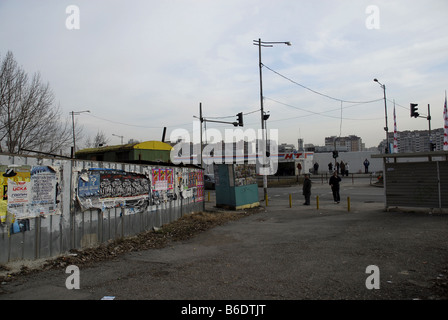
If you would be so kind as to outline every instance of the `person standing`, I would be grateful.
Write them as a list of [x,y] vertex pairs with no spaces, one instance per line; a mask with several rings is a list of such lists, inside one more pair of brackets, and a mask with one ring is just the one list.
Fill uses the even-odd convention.
[[331,187],[331,189],[333,194],[334,202],[336,203],[340,203],[340,192],[339,194],[340,187],[340,183],[341,179],[338,175],[337,171],[335,171],[329,180],[329,184]]
[[310,205],[311,189],[311,181],[309,177],[309,174],[305,174],[305,177],[303,185],[303,194],[305,198],[305,203],[302,205]]
[[363,164],[364,164],[365,169],[365,173],[368,173],[368,168],[370,164],[370,163],[367,158],[366,158]]
[[343,161],[341,159],[340,164],[340,172],[343,177],[345,174],[345,165]]
[[313,167],[314,169],[314,174],[316,174],[317,176],[318,172],[319,164],[316,162],[315,162]]
[[328,164],[328,168],[330,174],[333,170],[333,164],[331,162]]

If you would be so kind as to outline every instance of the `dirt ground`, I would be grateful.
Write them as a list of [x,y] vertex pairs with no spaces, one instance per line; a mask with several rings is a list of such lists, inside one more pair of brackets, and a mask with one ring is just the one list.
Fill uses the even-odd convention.
[[127,253],[151,249],[162,248],[173,242],[190,239],[196,235],[204,231],[212,228],[244,217],[258,212],[264,209],[260,207],[241,211],[225,211],[203,212],[194,213],[186,215],[177,220],[162,227],[147,231],[133,237],[118,239],[107,243],[98,247],[80,250],[72,249],[68,254],[60,256],[56,258],[42,259],[35,261],[20,261],[16,263],[11,263],[7,265],[0,265],[0,283],[4,283],[12,281],[22,276],[40,271],[56,269],[64,269],[70,265],[76,265],[80,267],[90,266],[95,263],[117,258],[120,255]]
[[[278,197],[273,194],[268,206],[240,211],[215,210],[186,215],[174,222],[131,238],[117,240],[96,248],[72,251],[66,255],[34,263],[3,266],[0,270],[0,300],[42,299],[99,300],[105,296],[114,296],[118,300],[220,300],[224,299],[291,300],[448,300],[448,215],[415,211],[384,211],[380,200],[367,200],[366,195],[378,192],[368,186],[348,185],[344,193],[351,193],[353,200],[351,211],[330,201],[326,185],[316,184],[312,192],[321,196],[320,209],[302,206],[302,196],[298,196],[293,209],[283,199],[290,192],[297,192],[297,188],[279,190]],[[67,290],[65,267],[76,264],[81,270],[82,290]],[[366,290],[366,268],[370,265],[378,265],[381,271],[381,288],[377,290]]]

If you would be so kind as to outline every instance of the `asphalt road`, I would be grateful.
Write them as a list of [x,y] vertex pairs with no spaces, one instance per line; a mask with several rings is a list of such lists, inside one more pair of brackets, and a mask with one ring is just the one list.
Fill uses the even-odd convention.
[[[187,241],[173,243],[166,248],[129,253],[112,260],[79,269],[80,289],[67,289],[66,280],[71,275],[63,270],[43,271],[23,276],[20,280],[0,284],[0,300],[30,299],[99,300],[109,295],[118,300],[292,300],[379,300],[447,299],[446,285],[448,277],[448,215],[431,213],[424,210],[412,212],[384,212],[384,189],[369,185],[369,179],[358,179],[354,182],[346,180],[341,184],[341,204],[333,203],[330,189],[326,182],[314,181],[312,191],[312,204],[304,207],[300,186],[269,188],[268,206],[258,213],[204,232]],[[212,210],[214,195],[212,191],[206,207]],[[346,198],[350,197],[350,212]],[[315,203],[319,195],[319,209]],[[370,266],[377,266],[374,271],[369,270]]]

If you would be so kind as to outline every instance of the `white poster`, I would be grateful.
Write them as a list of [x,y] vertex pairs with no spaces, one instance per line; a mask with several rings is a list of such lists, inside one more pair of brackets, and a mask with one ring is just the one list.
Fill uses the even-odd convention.
[[15,214],[16,218],[20,218],[29,217],[29,213],[28,206],[30,202],[31,183],[26,181],[16,181],[8,180],[8,192],[7,190],[8,198],[8,212]]

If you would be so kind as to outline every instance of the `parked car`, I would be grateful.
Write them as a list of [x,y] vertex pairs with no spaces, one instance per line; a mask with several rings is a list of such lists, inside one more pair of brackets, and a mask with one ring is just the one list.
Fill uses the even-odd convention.
[[215,188],[215,179],[213,174],[204,174],[204,179],[205,189],[214,190]]

